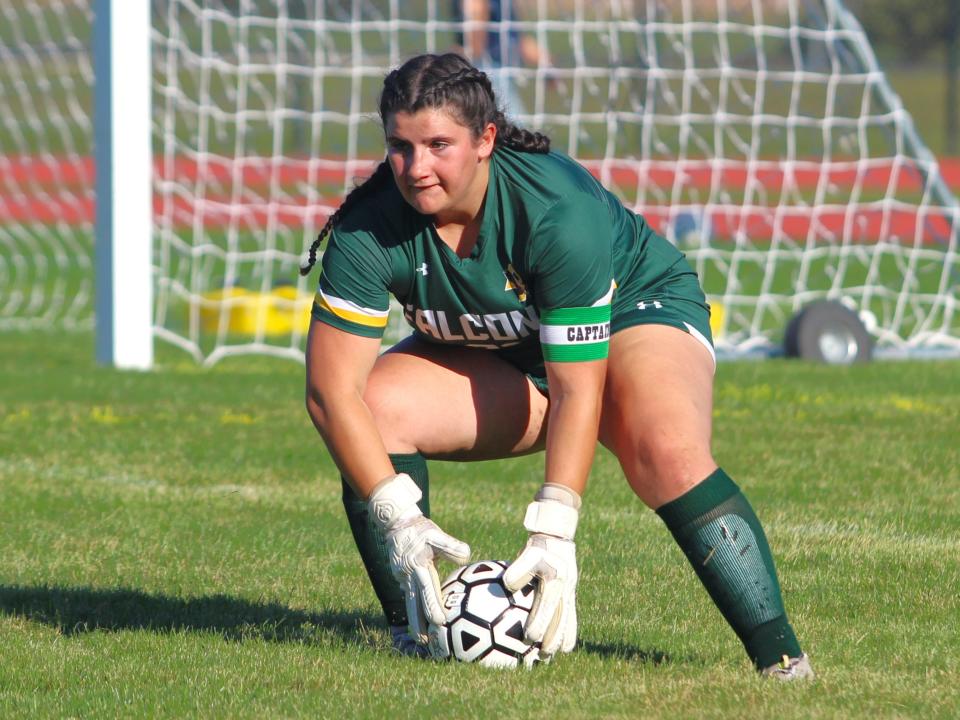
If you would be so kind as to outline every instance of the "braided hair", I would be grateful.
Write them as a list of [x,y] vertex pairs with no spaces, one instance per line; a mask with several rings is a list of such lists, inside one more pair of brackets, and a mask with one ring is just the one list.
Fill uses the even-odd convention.
[[[495,147],[505,147],[522,152],[548,153],[551,141],[546,135],[519,127],[511,123],[497,105],[496,97],[489,77],[458,54],[448,53],[443,55],[424,54],[415,56],[388,74],[384,81],[379,103],[380,120],[385,127],[389,117],[399,112],[413,114],[421,110],[442,108],[448,112],[476,138],[480,137],[488,124],[493,123],[496,129]],[[348,193],[338,210],[332,214],[310,247],[308,261],[300,269],[300,274],[306,276],[315,264],[319,247],[345,214],[361,200],[385,186],[393,177],[388,162],[382,161],[371,176]]]

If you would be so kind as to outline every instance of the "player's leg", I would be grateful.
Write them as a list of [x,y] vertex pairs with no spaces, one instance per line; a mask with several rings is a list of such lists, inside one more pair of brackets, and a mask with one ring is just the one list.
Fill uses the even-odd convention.
[[601,441],[615,453],[634,492],[651,508],[656,509],[686,492],[718,467],[711,454],[713,358],[697,339],[683,331],[666,325],[644,324],[617,332],[612,336],[601,424]]
[[[523,374],[488,351],[431,345],[409,338],[379,358],[369,378],[364,399],[374,418],[396,471],[408,473],[424,493],[419,507],[429,517],[429,481],[426,458],[477,460],[511,456],[543,448],[543,422],[548,402]],[[343,481],[343,501],[353,535],[375,591],[394,636],[394,645],[399,651],[415,652],[417,648],[406,634],[407,619],[404,598],[391,573],[383,537],[376,524],[369,521],[366,503]]]
[[494,459],[533,452],[543,448],[543,423],[549,403],[523,373],[491,352],[485,350],[430,344],[410,337],[379,357],[368,380],[364,399],[372,414],[387,450],[392,453],[419,453],[435,459],[472,460]]
[[617,456],[632,488],[665,522],[713,600],[744,645],[752,661],[761,671],[774,665],[784,657],[801,659],[801,650],[785,612],[773,559],[761,523],[739,488],[714,461],[710,448],[714,359],[705,334],[697,336],[676,327],[656,324],[642,324],[621,330],[612,335],[600,438]]

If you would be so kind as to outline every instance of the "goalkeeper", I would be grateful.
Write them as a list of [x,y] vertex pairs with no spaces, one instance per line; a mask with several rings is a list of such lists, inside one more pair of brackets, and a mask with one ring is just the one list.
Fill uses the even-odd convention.
[[[400,651],[426,655],[431,626],[443,623],[436,560],[469,561],[469,547],[430,521],[427,458],[458,460],[504,458],[545,450],[544,482],[522,520],[530,538],[504,576],[508,587],[519,588],[531,579],[537,582],[535,605],[525,629],[528,640],[542,642],[544,655],[573,650],[577,629],[575,593],[578,576],[574,540],[580,505],[598,439],[616,455],[633,492],[662,518],[760,673],[786,679],[813,676],[785,612],[772,557],[760,522],[739,488],[714,461],[710,448],[714,356],[707,305],[696,276],[684,257],[573,160],[550,150],[548,137],[513,126],[498,108],[489,78],[457,54],[415,56],[385,77],[379,107],[386,143],[386,157],[369,179],[351,191],[312,244],[304,274],[315,264],[319,245],[328,237],[307,347],[307,410],[343,475],[343,501],[356,543]],[[414,333],[384,354],[378,354],[392,293],[402,306]]]

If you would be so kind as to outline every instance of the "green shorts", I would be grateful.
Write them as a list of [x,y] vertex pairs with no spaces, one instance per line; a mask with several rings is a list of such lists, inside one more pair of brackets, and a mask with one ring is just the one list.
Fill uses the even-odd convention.
[[644,287],[631,287],[629,281],[614,293],[611,322],[611,335],[630,327],[646,324],[655,324],[675,327],[691,334],[703,344],[715,358],[710,321],[710,309],[696,274],[685,258],[680,258],[654,284]]
[[[628,328],[646,324],[665,325],[678,328],[690,334],[704,345],[716,361],[710,325],[710,309],[695,272],[686,259],[681,257],[652,283],[645,286],[631,283],[627,280],[614,293],[611,318],[611,335]],[[546,377],[537,371],[524,373],[541,393],[548,396]]]

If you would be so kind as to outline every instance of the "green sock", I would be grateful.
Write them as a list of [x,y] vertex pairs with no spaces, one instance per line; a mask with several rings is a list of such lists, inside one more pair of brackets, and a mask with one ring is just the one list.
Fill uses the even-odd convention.
[[[374,590],[390,626],[408,626],[404,595],[391,573],[384,537],[378,526],[369,520],[366,501],[358,497],[346,481],[342,480],[344,506],[353,536]],[[429,481],[426,461],[420,453],[407,454],[391,454],[389,457],[397,473],[407,473],[422,491],[423,496],[418,505],[425,516],[429,517]]]
[[785,655],[797,658],[801,653],[796,636],[786,616],[773,559],[762,527],[750,504],[733,481],[719,467],[713,474],[680,497],[660,507],[656,512],[667,525],[716,605],[744,645],[748,654],[759,670],[777,662]]

